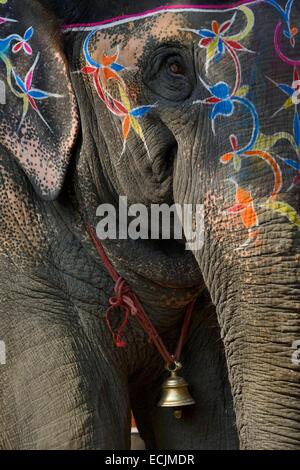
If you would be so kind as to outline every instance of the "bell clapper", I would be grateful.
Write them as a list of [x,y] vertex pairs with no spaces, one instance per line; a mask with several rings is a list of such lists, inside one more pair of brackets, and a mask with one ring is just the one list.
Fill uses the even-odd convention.
[[181,419],[182,417],[182,409],[174,409],[173,414],[176,419]]
[[188,389],[188,385],[186,381],[181,377],[177,375],[178,371],[182,369],[182,364],[174,360],[173,364],[167,364],[166,368],[170,373],[170,377],[163,383],[162,390],[162,396],[158,404],[159,407],[170,407],[174,408],[173,415],[178,419],[182,418],[182,407],[196,404],[195,402],[189,393]]

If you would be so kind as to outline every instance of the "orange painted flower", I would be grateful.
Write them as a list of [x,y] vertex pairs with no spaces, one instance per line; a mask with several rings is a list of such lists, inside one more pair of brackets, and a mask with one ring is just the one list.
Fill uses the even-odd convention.
[[94,61],[91,62],[90,56],[86,56],[89,65],[82,68],[82,73],[88,74],[94,74],[98,72],[98,75],[103,87],[106,87],[107,81],[111,79],[121,83],[123,83],[123,79],[117,74],[126,68],[118,63],[117,62],[119,54],[119,50],[116,53],[110,56],[103,53],[99,64]]
[[243,224],[248,230],[252,229],[258,225],[258,218],[254,206],[253,199],[250,192],[244,189],[243,189],[234,182],[236,185],[236,203],[227,210],[227,214],[240,214]]
[[132,128],[136,134],[143,142],[148,152],[148,150],[143,131],[138,121],[141,118],[150,112],[152,108],[157,105],[149,105],[136,107],[132,108],[130,101],[127,96],[122,87],[120,85],[119,89],[123,110],[123,112],[121,116],[123,120],[122,123],[122,130],[124,141],[124,145],[123,152],[124,152],[129,133]]

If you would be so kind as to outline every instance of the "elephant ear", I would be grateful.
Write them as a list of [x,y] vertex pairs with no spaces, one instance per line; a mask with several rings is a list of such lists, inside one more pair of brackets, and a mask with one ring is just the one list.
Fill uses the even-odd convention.
[[75,99],[68,74],[67,64],[60,45],[59,36],[54,26],[55,22],[41,5],[33,0],[0,0],[0,143],[19,163],[40,196],[49,200],[54,199],[61,190],[72,150],[78,133],[78,118]]

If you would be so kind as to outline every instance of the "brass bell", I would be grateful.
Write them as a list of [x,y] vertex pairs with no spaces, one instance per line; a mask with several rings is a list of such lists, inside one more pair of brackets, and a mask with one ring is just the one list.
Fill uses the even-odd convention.
[[171,374],[169,378],[163,383],[162,390],[162,396],[158,404],[159,407],[170,407],[174,408],[174,416],[179,419],[182,417],[182,412],[181,407],[188,406],[196,404],[194,400],[189,393],[188,389],[188,385],[184,378],[177,375],[177,372],[183,367],[180,363],[176,361],[171,365],[167,365],[166,368]]

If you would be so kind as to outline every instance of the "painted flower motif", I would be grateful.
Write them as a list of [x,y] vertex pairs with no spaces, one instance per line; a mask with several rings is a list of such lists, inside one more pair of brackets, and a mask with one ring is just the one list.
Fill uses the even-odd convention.
[[98,62],[91,57],[89,50],[89,43],[95,31],[91,31],[84,42],[83,48],[83,52],[87,65],[82,68],[81,72],[92,77],[94,86],[98,96],[101,100],[112,113],[117,116],[121,116],[124,112],[124,108],[122,104],[110,94],[107,88],[107,82],[111,80],[115,81],[125,88],[125,83],[119,73],[126,69],[125,67],[117,62],[119,55],[119,49],[117,49],[116,53],[110,56],[103,53],[100,62]]
[[57,94],[51,93],[32,87],[33,75],[37,64],[39,59],[39,54],[38,54],[32,66],[26,75],[24,80],[13,70],[12,72],[17,86],[21,92],[21,97],[23,97],[23,112],[19,128],[21,127],[25,119],[29,109],[29,106],[34,110],[50,130],[52,130],[41,114],[38,108],[36,101],[44,100],[50,97],[61,98],[62,96]]
[[123,83],[122,78],[117,74],[122,71],[126,68],[117,62],[119,55],[119,49],[117,52],[110,56],[103,53],[100,64],[91,59],[90,54],[86,55],[86,59],[89,65],[83,67],[81,71],[85,74],[92,75],[98,74],[98,76],[103,86],[105,86],[108,80],[112,79],[118,82]]
[[232,150],[232,151],[225,154],[220,158],[221,163],[226,164],[230,162],[231,161],[233,161],[234,169],[237,171],[239,171],[241,167],[241,157],[239,154],[239,148],[238,139],[236,135],[235,134],[231,134],[229,138]]
[[231,20],[223,22],[221,25],[215,20],[212,21],[211,30],[205,29],[199,29],[198,34],[201,38],[199,42],[199,47],[207,49],[207,61],[209,64],[212,60],[216,63],[220,60],[225,51],[226,47],[227,46],[235,50],[241,51],[246,49],[238,42],[226,37],[226,33],[228,32],[235,20],[237,14],[234,14]]
[[[80,69],[82,73],[92,76],[94,85],[97,93],[102,102],[106,105],[107,109],[116,116],[122,119],[122,133],[124,141],[122,154],[125,152],[126,144],[131,128],[138,135],[143,142],[148,153],[149,153],[143,132],[138,120],[146,115],[156,105],[141,106],[132,108],[131,104],[126,92],[126,86],[122,78],[119,73],[126,69],[124,66],[118,63],[119,53],[119,48],[114,55],[108,55],[103,53],[99,63],[91,57],[89,50],[89,42],[96,31],[91,31],[88,35],[84,42],[83,48],[83,52],[87,65]],[[113,96],[108,90],[107,83],[110,79],[118,84],[120,100]]]
[[124,107],[120,101],[115,98],[108,92],[107,87],[107,80],[114,80],[120,84],[120,86],[125,87],[125,85],[121,77],[117,73],[118,70],[123,70],[126,68],[115,62],[117,55],[110,56],[103,55],[103,64],[99,64],[89,65],[82,68],[81,72],[87,75],[92,76],[95,89],[99,98],[114,115],[118,116],[122,116],[126,111]]
[[234,111],[234,105],[229,85],[224,82],[219,82],[215,85],[209,86],[200,78],[202,83],[212,96],[200,101],[194,102],[197,103],[209,104],[213,106],[210,116],[210,118],[212,121],[212,129],[215,134],[215,119],[219,116],[231,116]]
[[294,106],[294,119],[293,121],[294,137],[297,147],[300,147],[300,121],[298,111],[298,105],[300,102],[300,78],[298,69],[294,66],[293,79],[293,83],[290,85],[286,84],[278,83],[268,77],[267,78],[284,93],[289,97],[284,103],[282,107],[273,114],[274,116],[284,109],[288,109]]
[[285,9],[282,8],[279,4],[277,0],[265,0],[265,2],[271,5],[276,8],[276,9],[280,14],[285,24],[285,28],[283,32],[284,36],[288,39],[289,39],[292,47],[296,46],[295,45],[295,37],[298,33],[299,31],[297,27],[291,25],[290,19],[292,6],[293,6],[294,0],[289,0],[287,1]]
[[258,218],[254,206],[254,202],[252,196],[250,192],[246,190],[241,188],[233,179],[232,181],[236,187],[236,196],[235,194],[236,203],[226,210],[228,214],[238,214],[241,216],[242,222],[245,228],[249,230],[252,229],[258,225]]
[[28,43],[28,42],[31,38],[33,36],[34,30],[32,27],[29,27],[25,32],[23,38],[14,45],[12,49],[13,53],[18,53],[22,48],[26,54],[31,56],[33,51],[32,50],[31,46]]
[[290,39],[290,43],[292,47],[295,47],[296,42],[295,40],[295,36],[298,34],[299,30],[297,27],[293,26],[293,28],[292,26],[288,32],[284,31],[285,36],[289,39]]
[[[243,33],[231,37],[227,35],[236,18],[236,12],[231,19],[220,24],[215,20],[212,21],[211,26],[211,30],[203,28],[198,30],[190,29],[184,29],[200,36],[199,47],[206,49],[206,70],[207,70],[211,62],[217,63],[224,54],[227,49],[236,61],[236,56],[235,51],[249,51],[236,39],[245,37]],[[252,13],[247,11],[249,10],[244,8],[244,12],[247,16],[250,25],[251,22]]]
[[132,108],[129,100],[123,88],[120,85],[119,88],[123,109],[122,116],[122,132],[124,140],[124,145],[122,153],[123,154],[125,150],[128,137],[131,129],[138,135],[144,144],[147,151],[149,153],[143,131],[138,121],[141,118],[148,114],[156,105],[149,105]]
[[248,91],[248,87],[242,87],[237,90],[235,94],[232,93],[228,84],[224,82],[218,82],[215,86],[210,86],[204,82],[200,76],[199,78],[204,87],[210,92],[211,96],[203,100],[196,100],[194,104],[200,103],[205,104],[209,104],[213,106],[210,118],[212,121],[212,130],[215,135],[215,119],[219,116],[231,116],[235,109],[235,104],[242,105],[250,113],[253,120],[253,128],[251,138],[249,142],[246,145],[239,149],[237,147],[238,141],[235,135],[231,140],[231,145],[235,154],[241,156],[243,153],[252,149],[256,142],[259,134],[260,127],[258,114],[255,106],[251,101],[244,97]]

